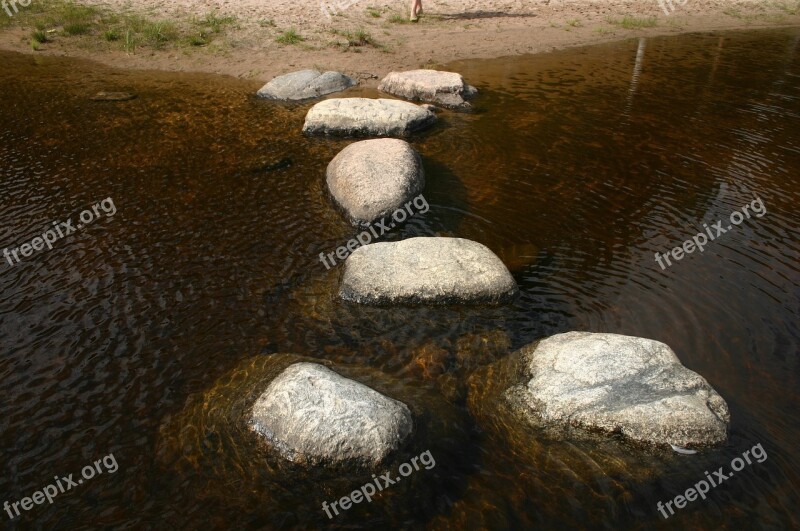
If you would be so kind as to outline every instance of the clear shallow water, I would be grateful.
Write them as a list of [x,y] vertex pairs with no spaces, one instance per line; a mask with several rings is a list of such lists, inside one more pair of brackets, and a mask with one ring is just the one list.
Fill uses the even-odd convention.
[[[279,495],[263,488],[263,475],[230,472],[248,458],[217,453],[233,444],[176,438],[174,425],[198,421],[190,405],[228,391],[232,375],[255,372],[261,356],[287,351],[381,373],[397,387],[416,389],[432,415],[453,420],[449,440],[430,441],[438,466],[427,473],[431,488],[402,488],[382,505],[358,506],[329,523],[336,526],[451,529],[476,528],[796,528],[800,485],[798,386],[799,301],[800,31],[788,30],[637,40],[534,57],[449,64],[482,90],[474,114],[443,113],[438,127],[411,140],[425,159],[429,213],[416,216],[387,239],[436,234],[471,238],[486,244],[508,263],[523,292],[514,303],[494,308],[366,308],[338,303],[335,296],[339,270],[326,271],[317,258],[355,235],[324,194],[324,166],[349,141],[303,137],[299,132],[308,104],[289,106],[254,100],[255,84],[214,76],[121,72],[73,61],[3,54],[0,84],[0,247],[15,247],[92,204],[112,196],[119,211],[13,267],[0,263],[0,492],[15,501],[113,451],[121,467],[6,523],[14,528],[312,528],[328,524],[319,504],[346,494],[300,474]],[[468,375],[538,337],[575,329],[645,336],[669,343],[685,365],[703,375],[730,404],[733,421],[728,445],[690,458],[663,452],[641,453],[618,443],[558,442],[512,428],[504,437],[480,424],[467,412]],[[665,522],[655,508],[759,442],[769,455]],[[752,200],[760,196],[768,214],[746,221],[697,252],[661,271],[652,254],[669,250]],[[99,105],[88,99],[99,90],[134,90],[140,97],[132,102]],[[176,441],[186,444],[179,464],[173,460]]]

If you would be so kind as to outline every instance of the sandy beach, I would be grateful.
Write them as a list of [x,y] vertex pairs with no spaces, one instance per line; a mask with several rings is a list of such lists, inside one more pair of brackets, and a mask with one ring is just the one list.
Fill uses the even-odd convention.
[[[31,46],[30,32],[48,15],[48,4],[34,2],[0,27],[0,49],[30,53],[78,57],[123,68],[210,72],[263,81],[293,70],[312,67],[340,70],[370,84],[390,70],[437,66],[454,60],[496,57],[544,52],[556,49],[637,37],[714,30],[789,26],[800,24],[797,0],[781,2],[702,0],[675,0],[489,0],[439,1],[424,0],[424,14],[418,23],[409,23],[406,1],[346,0],[242,0],[234,2],[221,0],[136,0],[83,0],[78,4],[96,7],[106,21],[118,16],[145,17],[159,23],[166,21],[186,33],[199,31],[192,25],[210,15],[225,21],[210,45],[194,46],[177,42],[155,47],[140,42],[138,46],[122,47],[119,34],[113,43],[104,41],[98,28],[79,35],[66,35],[55,21],[44,44]],[[296,37],[296,43],[276,42],[288,34]],[[39,12],[36,18],[25,10]]]

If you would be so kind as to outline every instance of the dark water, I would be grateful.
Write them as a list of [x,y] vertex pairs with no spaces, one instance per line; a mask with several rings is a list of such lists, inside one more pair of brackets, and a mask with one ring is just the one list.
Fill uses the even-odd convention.
[[[516,302],[500,307],[366,309],[335,300],[339,269],[326,271],[317,259],[356,234],[324,196],[324,168],[349,141],[303,137],[299,132],[308,104],[286,106],[253,99],[256,84],[212,76],[121,72],[67,60],[0,53],[0,248],[14,248],[110,196],[118,210],[15,265],[0,263],[0,501],[16,501],[112,452],[120,466],[14,518],[1,517],[12,529],[251,529],[339,527],[460,529],[647,528],[798,529],[800,492],[799,348],[800,256],[800,30],[786,30],[648,39],[532,57],[449,64],[482,90],[474,114],[443,113],[438,127],[412,139],[425,161],[429,210],[386,238],[449,234],[481,241],[505,259],[522,289]],[[653,337],[670,345],[685,365],[703,375],[728,402],[733,416],[729,443],[691,458],[663,451],[642,452],[617,441],[555,442],[513,425],[501,433],[480,423],[483,405],[466,406],[481,384],[467,378],[528,342],[569,329]],[[319,507],[370,480],[369,475],[334,480],[265,469],[227,430],[226,421],[242,412],[234,401],[242,383],[259,377],[277,352],[329,360],[367,381],[406,398],[431,419],[430,449],[438,464],[382,498],[329,521]],[[768,455],[665,521],[655,509],[759,442]],[[663,271],[653,259],[757,198],[767,209]],[[139,99],[107,105],[88,101],[99,90],[135,90]]]

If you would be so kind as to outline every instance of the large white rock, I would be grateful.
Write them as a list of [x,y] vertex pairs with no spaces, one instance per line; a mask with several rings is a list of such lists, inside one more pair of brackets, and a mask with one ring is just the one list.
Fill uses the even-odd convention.
[[383,79],[378,88],[382,91],[410,100],[430,102],[446,107],[456,109],[465,109],[471,107],[467,100],[477,95],[477,89],[465,83],[461,75],[457,73],[424,69],[399,72],[392,72]]
[[419,154],[405,141],[398,139],[385,138],[361,141],[352,144],[343,149],[329,164],[327,170],[327,183],[329,191],[335,200],[345,211],[352,222],[358,225],[369,224],[389,215],[421,191],[425,185],[424,171]]
[[430,110],[414,104],[398,100],[359,98],[334,98],[317,103],[308,111],[303,128],[303,133],[314,134],[326,134],[344,136],[406,136],[430,126],[437,120],[435,114]]
[[569,332],[556,335],[524,347],[521,351],[526,373],[523,381],[509,389],[506,396],[513,406],[535,424],[574,426],[621,434],[636,441],[659,444],[673,444],[678,446],[718,444],[726,440],[730,415],[726,402],[701,376],[683,366],[673,351],[664,343],[644,338],[604,333]]
[[436,237],[419,237],[396,242],[382,242],[360,247],[347,258],[339,292],[341,299],[366,304],[409,303],[416,304],[495,303],[509,299],[518,292],[517,284],[501,260],[484,245],[467,239]]
[[322,73],[316,70],[303,70],[275,77],[260,89],[256,94],[260,97],[281,100],[301,100],[315,98],[320,96],[345,90],[357,84],[355,80],[341,73],[333,71]]
[[352,464],[371,467],[377,466],[390,454],[399,448],[413,430],[413,418],[407,406],[360,383],[346,378],[324,366],[314,363],[300,362],[289,366],[274,379],[253,406],[251,424],[254,430],[260,434],[286,459],[302,465],[329,465]]

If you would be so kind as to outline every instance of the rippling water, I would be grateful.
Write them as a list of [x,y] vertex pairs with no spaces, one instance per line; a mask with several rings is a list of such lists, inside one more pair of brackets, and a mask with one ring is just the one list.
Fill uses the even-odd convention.
[[[349,141],[303,137],[299,131],[308,105],[282,105],[254,99],[254,83],[203,75],[116,71],[70,60],[0,53],[0,247],[16,247],[109,196],[119,210],[13,266],[0,264],[0,397],[1,500],[15,501],[113,451],[120,467],[6,523],[13,528],[72,529],[107,528],[309,528],[323,526],[453,529],[582,528],[799,528],[800,470],[799,438],[800,194],[800,30],[781,30],[635,40],[526,58],[448,64],[481,90],[474,114],[443,113],[438,127],[412,140],[425,159],[430,209],[386,238],[449,234],[483,242],[507,262],[522,290],[514,303],[498,307],[370,308],[339,303],[335,298],[339,269],[326,271],[317,258],[355,235],[324,194],[324,168]],[[298,474],[271,490],[231,439],[217,443],[201,424],[226,413],[213,399],[229,394],[241,375],[257,375],[266,354],[289,352],[379,373],[414,396],[452,435],[429,444],[438,460],[420,489],[402,488],[383,505],[358,506],[329,522],[319,504],[348,493],[315,488],[315,478]],[[488,428],[468,413],[469,375],[534,339],[569,330],[623,333],[662,340],[727,399],[734,420],[727,445],[692,457],[630,449],[614,441],[554,442],[511,426],[504,435]],[[655,508],[760,442],[769,459],[753,465],[665,522]],[[663,271],[653,259],[756,198],[762,199],[768,213],[750,219]],[[102,104],[88,99],[99,90],[132,90],[140,96],[131,102]],[[370,88],[352,94],[377,95]]]

